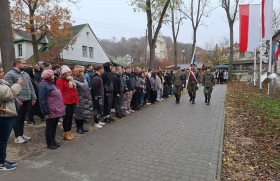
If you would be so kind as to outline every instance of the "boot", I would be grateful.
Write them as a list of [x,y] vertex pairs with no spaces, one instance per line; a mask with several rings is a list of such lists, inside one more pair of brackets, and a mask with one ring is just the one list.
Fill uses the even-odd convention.
[[76,132],[80,134],[85,134],[85,133],[80,126],[79,128],[77,128]]
[[69,132],[64,132],[64,139],[68,141],[72,141],[73,139],[69,134]]
[[192,102],[192,98],[191,96],[189,102]]
[[76,132],[80,134],[84,134],[84,131],[80,128],[82,128],[82,120],[76,120],[76,125],[77,129]]
[[205,103],[209,102],[208,101],[207,94],[205,94]]
[[68,133],[71,138],[74,139],[75,139],[75,138],[71,131],[68,132]]
[[210,105],[210,101],[211,97],[210,95],[208,96],[207,105]]
[[179,100],[180,99],[176,98],[176,104],[179,104]]
[[192,104],[195,104],[195,98],[192,98]]
[[181,97],[177,98],[178,105],[180,102],[180,98]]

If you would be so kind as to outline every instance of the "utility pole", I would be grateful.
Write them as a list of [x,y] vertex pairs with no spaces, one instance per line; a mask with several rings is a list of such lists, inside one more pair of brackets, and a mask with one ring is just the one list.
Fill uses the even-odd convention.
[[15,57],[14,45],[13,40],[12,27],[11,23],[10,6],[9,0],[1,0],[0,7],[0,45],[1,55],[2,65],[4,70],[7,71],[10,69],[11,69],[13,60]]

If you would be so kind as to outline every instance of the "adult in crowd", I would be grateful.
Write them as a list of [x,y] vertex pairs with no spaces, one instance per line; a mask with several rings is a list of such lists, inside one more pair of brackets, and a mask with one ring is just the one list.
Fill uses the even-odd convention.
[[155,102],[157,98],[157,91],[156,80],[156,76],[157,76],[156,72],[152,72],[151,75],[150,81],[151,85],[151,96],[150,100],[151,98],[151,103],[155,103]]
[[116,113],[116,117],[121,118],[125,116],[121,111],[122,102],[122,98],[124,91],[124,84],[122,80],[122,72],[123,70],[121,66],[117,66],[116,69],[116,73],[113,74],[112,79],[114,91],[113,92],[114,102],[114,106]]
[[34,81],[38,84],[40,83],[41,79],[41,75],[44,69],[44,62],[40,61],[34,65]]
[[138,67],[137,66],[131,74],[132,85],[134,89],[134,93],[133,94],[131,103],[132,109],[133,110],[135,111],[136,110],[140,109],[139,101],[140,89],[140,76],[139,78],[140,68]]
[[52,69],[54,73],[54,83],[56,84],[57,79],[60,77],[61,71],[61,66],[57,64],[56,64],[52,66]]
[[[104,72],[104,70],[103,66],[96,66],[95,69],[95,73],[93,76],[92,81],[91,94],[93,102],[94,114],[94,123],[95,121],[94,127],[97,128],[101,128],[106,124],[102,122],[100,120],[101,115],[103,111],[104,101],[104,86],[102,77],[101,77]],[[107,122],[109,121],[109,118],[106,119],[108,119]]]
[[166,98],[170,96],[171,95],[170,90],[171,92],[172,81],[172,77],[170,73],[170,69],[169,71],[168,69],[164,76],[165,83],[164,86],[164,97],[166,97]]
[[224,71],[223,70],[219,70],[219,80],[220,84],[223,84],[224,82]]
[[188,83],[187,87],[188,93],[190,97],[190,102],[192,102],[192,104],[195,104],[196,92],[198,90],[199,78],[199,73],[196,69],[196,67],[194,64],[191,66],[191,70],[189,72],[188,79]]
[[144,106],[145,96],[145,95],[147,92],[145,73],[144,71],[140,73],[140,88],[139,99],[139,103],[140,107],[143,107]]
[[123,100],[124,98],[123,104],[122,106],[126,114],[128,114],[128,115],[132,113],[131,110],[130,105],[132,97],[133,91],[133,89],[131,79],[131,68],[129,67],[125,67],[125,71],[122,76],[122,78],[123,78],[126,89],[124,93]]
[[[31,101],[30,103],[27,115],[28,123],[31,124],[35,124],[33,125],[37,124],[34,118],[34,115],[38,115],[41,119],[43,122],[44,118],[44,117],[41,112],[40,107],[38,99],[34,105],[32,105]],[[28,73],[31,79],[32,84],[37,98],[38,96],[38,86],[34,80],[33,68],[31,67],[27,67],[23,70],[27,73]]]
[[92,80],[91,80],[94,73],[94,66],[92,64],[88,64],[87,67],[86,72],[85,70],[85,75],[84,76],[86,81],[87,81],[89,88],[91,88],[92,84]]
[[89,131],[83,127],[85,120],[90,119],[92,116],[91,109],[90,111],[90,106],[92,106],[92,100],[87,80],[85,80],[84,73],[84,67],[80,66],[79,66],[74,69],[75,74],[74,79],[75,84],[76,82],[76,86],[80,104],[76,107],[74,114],[76,126],[77,130],[75,131],[80,134],[84,134],[84,133]]
[[107,62],[103,64],[104,69],[104,73],[102,74],[102,78],[104,86],[104,105],[103,109],[104,121],[106,123],[111,123],[112,121],[116,121],[111,117],[111,109],[113,105],[113,87],[112,78],[112,74],[111,69],[112,71],[112,64],[109,62]]
[[64,65],[61,68],[61,77],[57,80],[56,84],[60,90],[61,91],[65,107],[66,107],[66,114],[63,119],[64,139],[70,141],[71,141],[75,138],[71,131],[72,127],[72,122],[74,111],[76,105],[79,105],[79,100],[76,89],[76,84],[73,80],[72,73],[71,69],[68,66]]
[[215,79],[213,74],[212,74],[210,69],[207,69],[206,73],[204,75],[203,73],[202,84],[204,87],[205,103],[208,105],[210,105],[211,94],[213,89],[213,87],[215,84]]
[[149,72],[147,71],[143,74],[145,74],[145,78],[146,90],[145,98],[143,99],[145,99],[145,103],[146,105],[150,105],[151,103],[150,104],[151,100],[150,102],[151,98],[151,87],[150,76],[151,76]]
[[226,70],[224,70],[224,77],[223,75],[224,79],[224,83],[227,83],[228,79],[228,71]]
[[156,101],[160,102],[161,100],[162,102],[161,97],[161,92],[162,86],[162,82],[160,78],[158,71],[156,74],[157,74],[156,77],[156,86],[157,96]]
[[17,163],[6,160],[6,151],[7,145],[9,138],[13,125],[13,124],[16,120],[17,116],[16,99],[15,99],[21,90],[22,88],[23,81],[20,77],[16,83],[9,85],[9,83],[4,80],[4,71],[2,67],[0,67],[0,171],[7,171],[12,170],[16,168]]
[[52,150],[56,149],[61,146],[60,145],[60,144],[56,142],[55,135],[56,137],[56,131],[59,120],[59,118],[65,115],[65,111],[64,104],[61,92],[59,88],[54,84],[54,74],[52,70],[48,69],[45,69],[41,75],[42,79],[41,83],[39,85],[39,100],[42,113],[44,116],[46,120],[45,136],[47,145],[47,148]]
[[34,88],[33,87],[30,76],[25,72],[23,71],[26,66],[26,62],[23,58],[18,58],[14,60],[13,65],[13,69],[8,72],[7,73],[4,77],[5,81],[6,81],[11,85],[12,85],[16,83],[20,77],[23,81],[22,89],[18,95],[18,97],[17,97],[20,102],[20,108],[18,118],[14,125],[13,129],[15,134],[15,138],[14,142],[17,143],[23,143],[32,139],[28,136],[24,134],[24,123],[30,104],[34,105],[35,104],[37,99]]
[[179,104],[180,103],[181,93],[182,90],[184,86],[184,76],[183,76],[180,68],[177,68],[177,70],[174,75],[173,79],[174,91],[174,95],[176,99],[176,104]]

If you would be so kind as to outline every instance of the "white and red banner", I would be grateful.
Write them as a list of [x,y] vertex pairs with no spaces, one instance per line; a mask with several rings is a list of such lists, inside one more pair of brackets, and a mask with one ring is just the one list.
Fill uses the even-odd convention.
[[253,52],[255,48],[259,47],[260,18],[260,5],[258,4],[245,4],[239,6],[240,10],[240,36],[240,51],[243,52],[249,51]]
[[273,9],[273,0],[262,0],[262,39],[265,40],[271,40],[272,34],[272,25]]

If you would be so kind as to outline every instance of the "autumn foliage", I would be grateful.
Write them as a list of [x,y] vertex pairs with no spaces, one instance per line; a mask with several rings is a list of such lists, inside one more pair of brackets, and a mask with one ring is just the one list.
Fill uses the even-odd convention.
[[34,57],[35,61],[39,61],[39,56],[38,45],[44,37],[48,37],[51,41],[53,45],[51,46],[56,46],[61,40],[65,38],[67,39],[71,34],[70,27],[71,29],[71,19],[70,12],[69,8],[60,6],[65,1],[76,3],[71,0],[11,0],[11,13],[12,17],[13,27],[15,31],[25,31],[32,34],[32,41]]
[[237,83],[230,83],[228,86],[228,91],[226,99],[226,112],[225,131],[224,146],[223,165],[222,180],[280,180],[280,104],[279,100],[273,100],[267,97],[264,89],[261,94],[258,89],[250,86],[245,83]]

